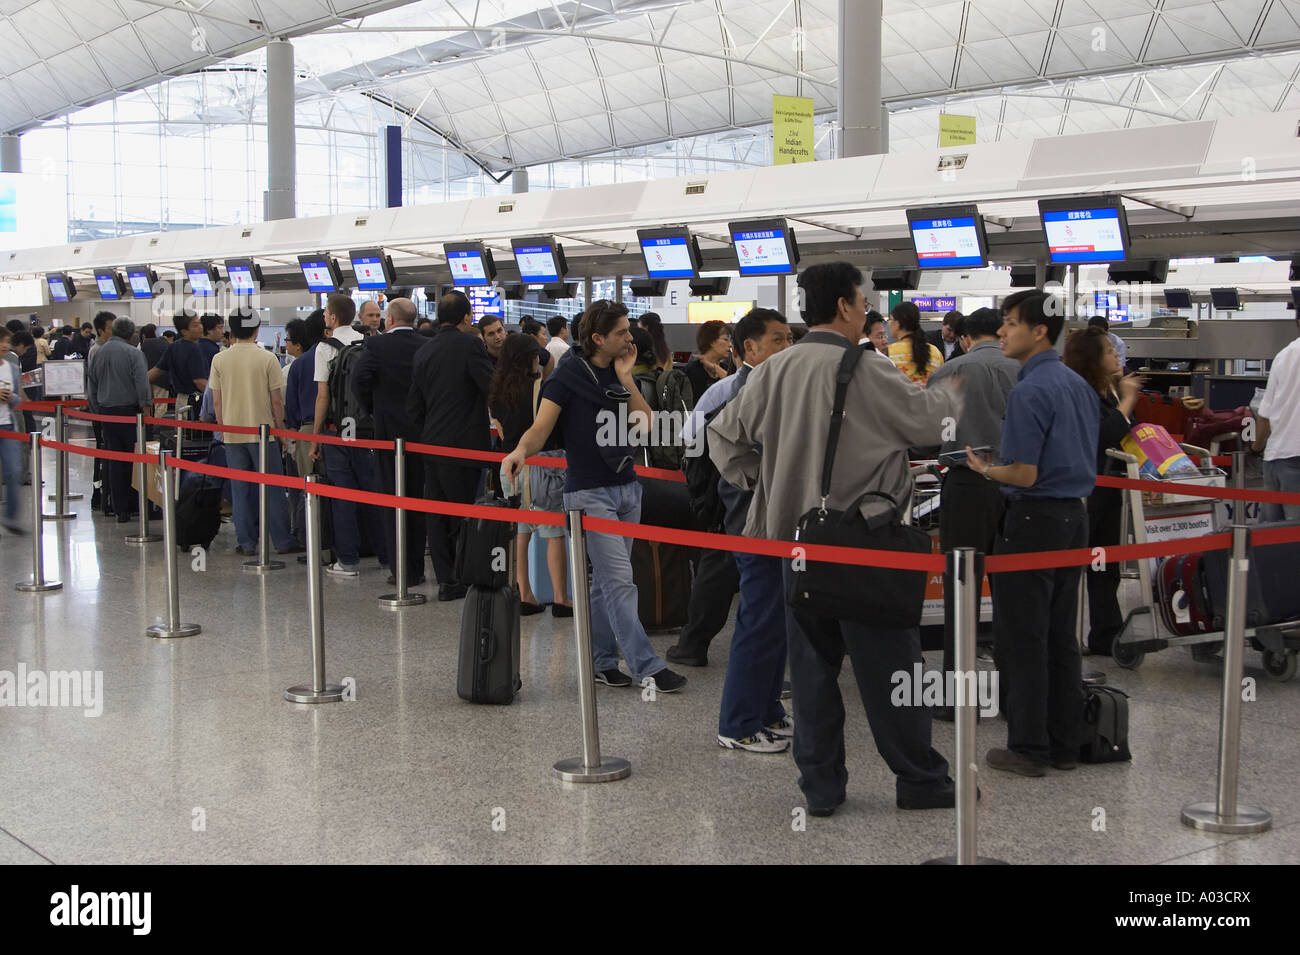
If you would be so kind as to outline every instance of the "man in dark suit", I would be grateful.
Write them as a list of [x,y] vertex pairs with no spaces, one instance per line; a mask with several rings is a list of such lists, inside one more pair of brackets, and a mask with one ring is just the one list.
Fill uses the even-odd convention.
[[[426,340],[416,335],[413,324],[418,310],[409,298],[395,298],[388,303],[387,326],[384,334],[366,338],[352,381],[352,389],[363,406],[373,414],[375,439],[389,442],[399,437],[409,442],[420,441],[420,430],[412,421],[407,412],[407,400],[411,387],[413,362],[417,350]],[[407,582],[413,586],[424,582],[425,521],[419,511],[406,511]],[[405,487],[407,496],[419,496],[424,486],[424,456],[408,451],[404,456]],[[395,493],[395,454],[390,451],[376,451],[378,479],[383,493]],[[384,522],[389,554],[396,558],[396,522],[390,518]],[[395,565],[388,584],[396,584]]]
[[[474,333],[472,307],[463,292],[455,291],[441,297],[437,308],[438,334],[421,346],[414,359],[406,410],[423,443],[484,451],[489,450],[490,431],[487,397],[494,367],[482,340]],[[424,463],[425,496],[430,499],[473,504],[483,464],[462,459],[429,457]],[[464,520],[434,513],[427,516],[430,555],[439,584],[438,599],[445,601],[460,599],[468,589],[453,577],[453,564],[456,540]]]
[[961,341],[961,324],[963,317],[959,311],[953,310],[945,314],[941,328],[926,335],[927,340],[939,350],[945,362],[965,354]]

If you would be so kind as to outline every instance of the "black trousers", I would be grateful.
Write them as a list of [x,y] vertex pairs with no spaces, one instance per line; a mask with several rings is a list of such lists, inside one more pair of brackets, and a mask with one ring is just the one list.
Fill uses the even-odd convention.
[[[131,462],[102,461],[107,478],[108,492],[115,513],[129,515],[137,510],[136,493],[131,487]],[[108,450],[129,452],[134,450],[137,435],[134,421],[127,423],[96,422],[102,441],[96,442]],[[101,408],[101,413],[110,415],[134,417],[139,409],[133,406]],[[103,459],[96,459],[98,463]]]
[[[982,554],[992,553],[1005,506],[1005,497],[1000,490],[1001,485],[988,480],[965,467],[953,467],[947,472],[942,485],[939,521],[941,550],[946,554],[956,547],[972,547]],[[952,601],[953,583],[945,572],[944,589],[944,633],[943,668],[946,673],[954,670],[954,613]],[[977,570],[977,579],[982,575],[982,560]]]
[[[482,473],[479,467],[445,463],[436,458],[430,458],[423,462],[425,495],[426,499],[468,504],[474,503]],[[426,516],[431,561],[439,585],[456,583],[453,570],[456,543],[463,525],[463,518],[431,513]]]
[[[1124,621],[1118,598],[1121,562],[1107,560],[1104,570],[1097,571],[1089,567],[1086,581],[1090,623],[1087,645],[1093,653],[1109,654],[1114,640],[1122,630]],[[1120,545],[1122,515],[1122,491],[1112,488],[1097,488],[1088,500],[1088,547],[1111,547]]]
[[[1081,660],[1077,643],[1076,620],[1080,567],[1036,569],[996,574],[992,577],[994,609],[995,656],[1007,702],[1008,749],[1043,764],[1059,758],[1078,759],[1082,719]],[[1087,517],[1082,500],[1040,499],[1009,502],[1005,513],[1003,530],[994,549],[996,554],[1016,554],[1085,547],[1087,539]]]
[[[424,576],[424,556],[427,522],[423,518],[434,516],[406,510],[405,515],[408,581],[415,581]],[[417,497],[424,487],[424,459],[422,455],[406,451],[404,455],[404,471],[406,496]],[[381,492],[389,494],[395,493],[395,453],[376,450],[375,455],[377,476]],[[396,522],[394,512],[384,509],[384,530],[387,541],[387,553],[392,557],[396,557]],[[391,564],[394,576],[397,566]]]
[[739,593],[740,579],[733,553],[709,549],[700,552],[690,596],[687,621],[679,636],[676,649],[683,655],[705,657],[712,641],[726,625],[733,599]]
[[[831,808],[844,798],[847,782],[844,736],[845,709],[838,682],[844,654],[848,654],[876,748],[895,775],[897,796],[917,796],[947,783],[948,763],[931,745],[931,711],[924,706],[895,706],[891,698],[895,687],[893,673],[913,674],[913,665],[922,661],[918,630],[879,629],[849,621],[805,617],[786,604],[786,619],[795,730],[792,755],[800,772],[799,783],[810,808]],[[817,627],[825,639],[837,632],[842,648],[832,662],[820,655],[806,635],[807,627]],[[792,573],[789,561],[783,561],[783,587],[788,592]]]

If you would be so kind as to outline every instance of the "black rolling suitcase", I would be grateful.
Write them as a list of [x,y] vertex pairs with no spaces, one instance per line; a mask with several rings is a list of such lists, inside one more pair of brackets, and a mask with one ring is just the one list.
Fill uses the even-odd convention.
[[[470,584],[462,613],[458,666],[457,693],[465,701],[482,704],[511,704],[520,689],[520,596],[515,582],[514,539],[514,523],[483,521],[508,529],[506,585],[497,587]],[[471,530],[467,523],[463,533]]]
[[[1248,561],[1246,627],[1268,626],[1300,619],[1300,587],[1296,586],[1296,569],[1300,564],[1300,543],[1286,543],[1261,546],[1254,543],[1253,537],[1247,551]],[[1209,608],[1215,629],[1221,630],[1226,628],[1228,576],[1230,568],[1231,552],[1227,550],[1205,552],[1203,559],[1204,587],[1209,599]],[[1298,527],[1296,523],[1261,524],[1256,530]]]

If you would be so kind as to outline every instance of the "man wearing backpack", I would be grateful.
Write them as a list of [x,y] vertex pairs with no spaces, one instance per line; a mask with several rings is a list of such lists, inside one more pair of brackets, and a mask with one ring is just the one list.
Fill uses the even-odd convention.
[[[374,436],[372,415],[362,407],[351,386],[351,376],[362,354],[363,335],[351,327],[356,312],[355,304],[347,294],[332,294],[327,300],[325,311],[326,337],[316,349],[314,375],[317,386],[313,427],[313,434],[332,433],[348,438],[369,439]],[[336,561],[325,568],[327,572],[336,576],[355,577],[359,574],[361,536],[364,528],[382,565],[388,565],[381,510],[371,505],[359,505],[350,501],[331,499]],[[327,477],[334,486],[378,493],[373,452],[365,447],[315,443],[312,459],[324,461]]]

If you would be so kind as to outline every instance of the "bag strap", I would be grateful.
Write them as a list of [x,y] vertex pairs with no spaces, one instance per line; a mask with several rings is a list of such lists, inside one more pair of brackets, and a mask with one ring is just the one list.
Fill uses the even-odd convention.
[[827,444],[823,465],[820,493],[821,502],[820,507],[824,513],[830,489],[833,466],[843,419],[848,387],[862,353],[862,348],[851,344],[845,351],[836,373],[836,388]]

